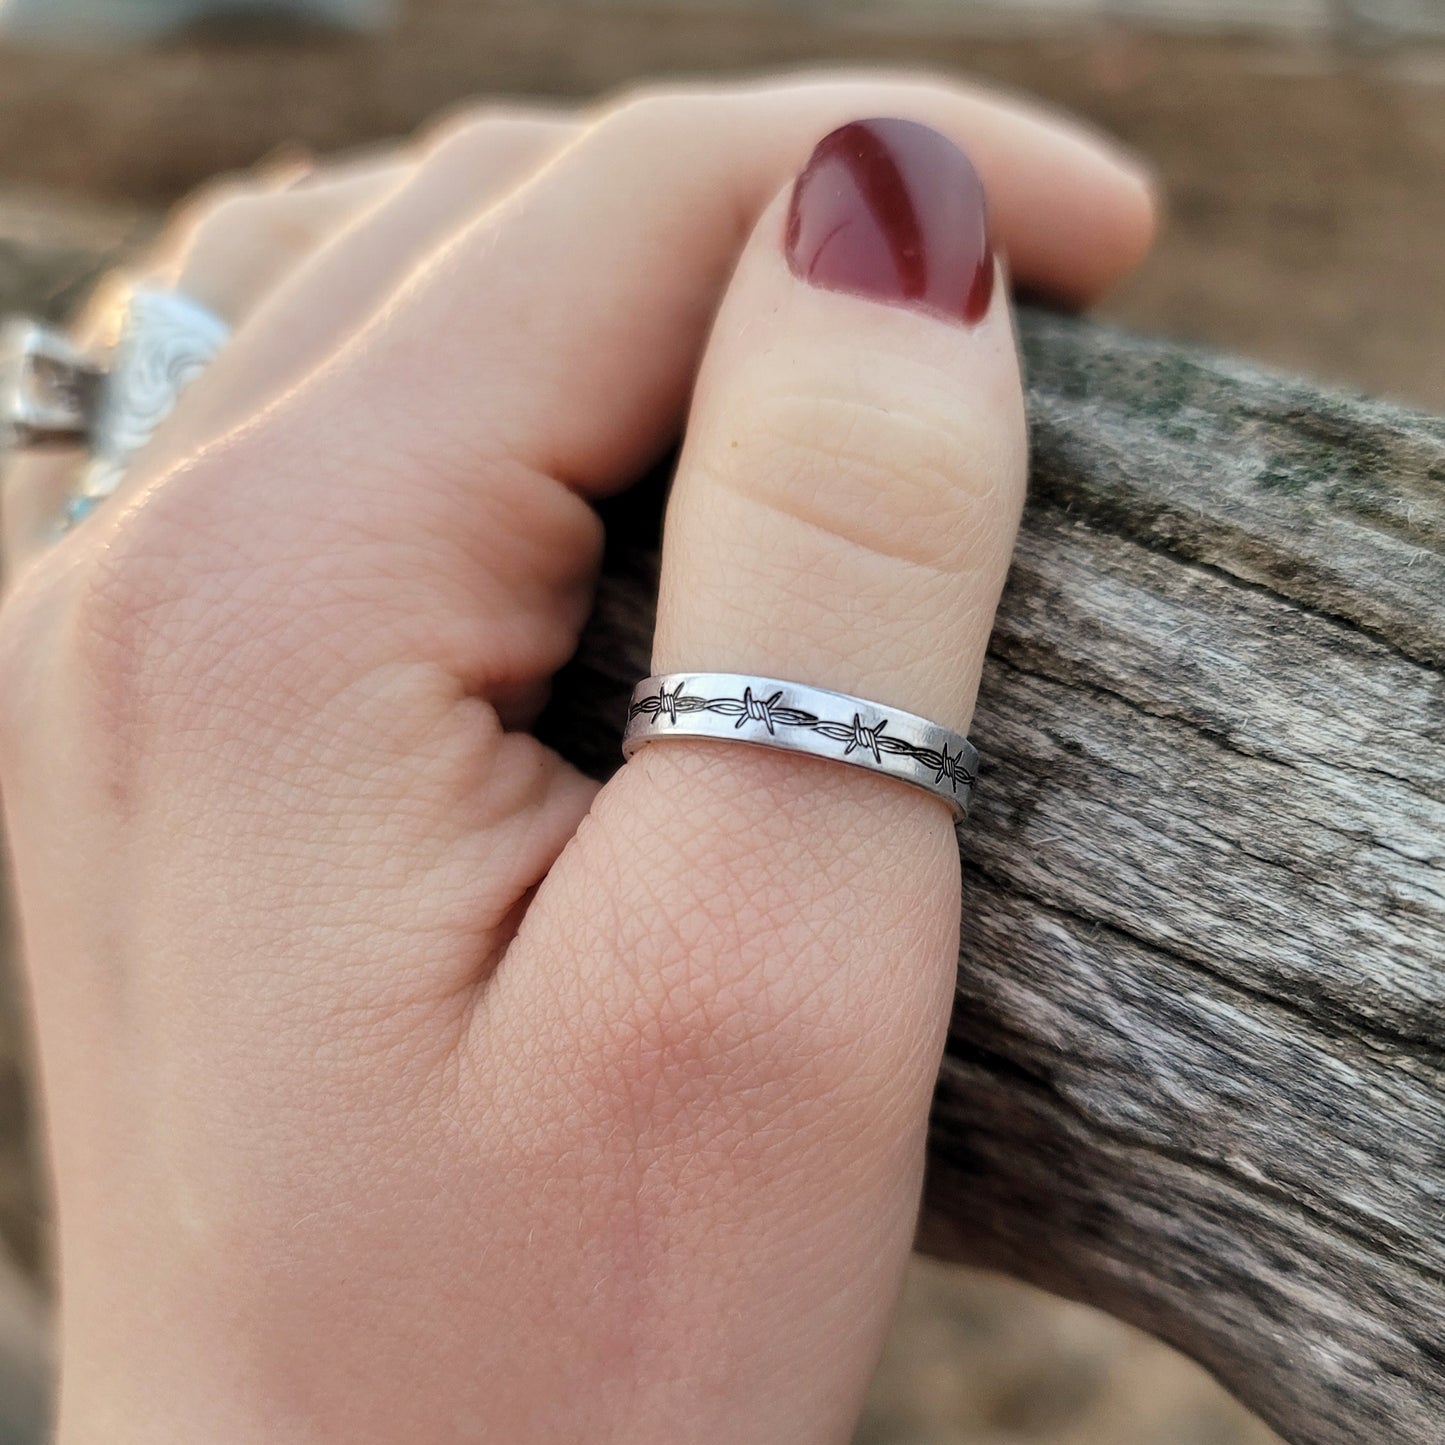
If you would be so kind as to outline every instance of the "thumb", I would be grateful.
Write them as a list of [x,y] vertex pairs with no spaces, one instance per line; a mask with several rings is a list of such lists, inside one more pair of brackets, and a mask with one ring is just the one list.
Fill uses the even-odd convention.
[[[705,1384],[727,1360],[727,1413],[710,1432],[691,1420],[686,1438],[789,1442],[845,1439],[887,1325],[912,1235],[928,1112],[952,991],[959,927],[958,857],[948,806],[919,789],[835,761],[680,736],[642,748],[611,782],[544,885],[528,929],[575,921],[546,951],[589,1001],[571,1057],[598,1059],[597,1085],[619,1099],[656,1211],[640,1229],[673,1373]],[[874,120],[845,126],[820,143],[796,184],[767,210],[743,255],[709,343],[666,521],[654,670],[756,673],[852,694],[965,730],[1022,503],[1027,462],[1022,396],[1007,301],[987,239],[981,184],[964,154],[940,133],[912,121]],[[576,918],[604,919],[599,949],[577,950]]]
[[[941,134],[913,121],[881,120],[847,125],[822,141],[796,185],[765,215],[741,264],[710,344],[668,517],[653,668],[757,671],[863,695],[965,729],[1023,501],[1026,455],[1022,392],[1009,313],[989,241],[982,186],[965,155]],[[749,766],[731,750],[728,766]]]

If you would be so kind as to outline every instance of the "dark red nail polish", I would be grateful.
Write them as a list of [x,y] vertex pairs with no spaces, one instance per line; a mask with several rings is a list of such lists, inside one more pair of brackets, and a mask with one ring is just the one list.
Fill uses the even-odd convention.
[[810,284],[937,312],[973,325],[987,313],[993,289],[994,269],[982,183],[967,156],[945,136],[922,123],[882,117],[853,122],[834,130],[819,143],[794,185],[788,214],[785,254],[794,273]]

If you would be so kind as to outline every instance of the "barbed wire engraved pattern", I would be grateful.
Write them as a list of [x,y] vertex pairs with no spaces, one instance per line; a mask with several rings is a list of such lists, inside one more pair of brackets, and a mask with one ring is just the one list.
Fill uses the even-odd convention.
[[734,717],[737,730],[750,722],[761,723],[770,735],[777,736],[779,728],[806,729],[841,745],[843,758],[857,751],[867,752],[881,767],[884,754],[907,757],[933,772],[935,782],[947,782],[955,796],[973,786],[977,776],[964,765],[962,752],[951,753],[946,744],[941,750],[922,747],[886,733],[887,717],[872,726],[865,725],[856,710],[849,722],[825,718],[804,709],[783,705],[780,690],[765,698],[757,696],[749,686],[741,696],[704,697],[686,694],[680,682],[670,691],[665,687],[634,702],[628,708],[628,723],[641,715],[654,722],[663,717],[674,725],[680,717],[701,712]]

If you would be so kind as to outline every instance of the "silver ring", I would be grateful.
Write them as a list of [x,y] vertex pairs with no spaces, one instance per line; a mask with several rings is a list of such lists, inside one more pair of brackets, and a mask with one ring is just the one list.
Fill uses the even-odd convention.
[[629,758],[643,745],[668,737],[699,737],[757,745],[821,757],[896,778],[945,800],[960,819],[966,815],[975,783],[979,753],[964,736],[916,715],[854,696],[774,678],[728,673],[678,673],[648,677],[632,692],[622,744],[623,758]]
[[171,413],[183,392],[201,373],[231,336],[230,327],[210,310],[181,293],[138,284],[130,289],[116,317],[107,348],[108,362],[89,431],[90,458],[67,507],[66,525],[73,525],[117,489],[129,463]]
[[30,317],[9,317],[0,328],[0,444],[5,450],[82,442],[89,434],[103,372],[65,333]]
[[174,408],[179,398],[230,337],[230,327],[206,308],[183,294],[144,284],[128,285],[93,356],[86,353],[66,334],[31,318],[11,317],[0,331],[0,450],[8,452],[59,443],[85,447],[90,455],[67,505],[62,531],[115,491],[128,465]]

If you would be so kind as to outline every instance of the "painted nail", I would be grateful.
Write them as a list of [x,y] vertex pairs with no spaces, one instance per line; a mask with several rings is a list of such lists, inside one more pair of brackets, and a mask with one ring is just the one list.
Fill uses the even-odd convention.
[[854,121],[833,131],[818,144],[793,188],[786,229],[786,255],[793,273],[812,285],[923,309],[974,325],[987,313],[995,280],[982,183],[965,153],[942,134],[923,124],[894,117]]

